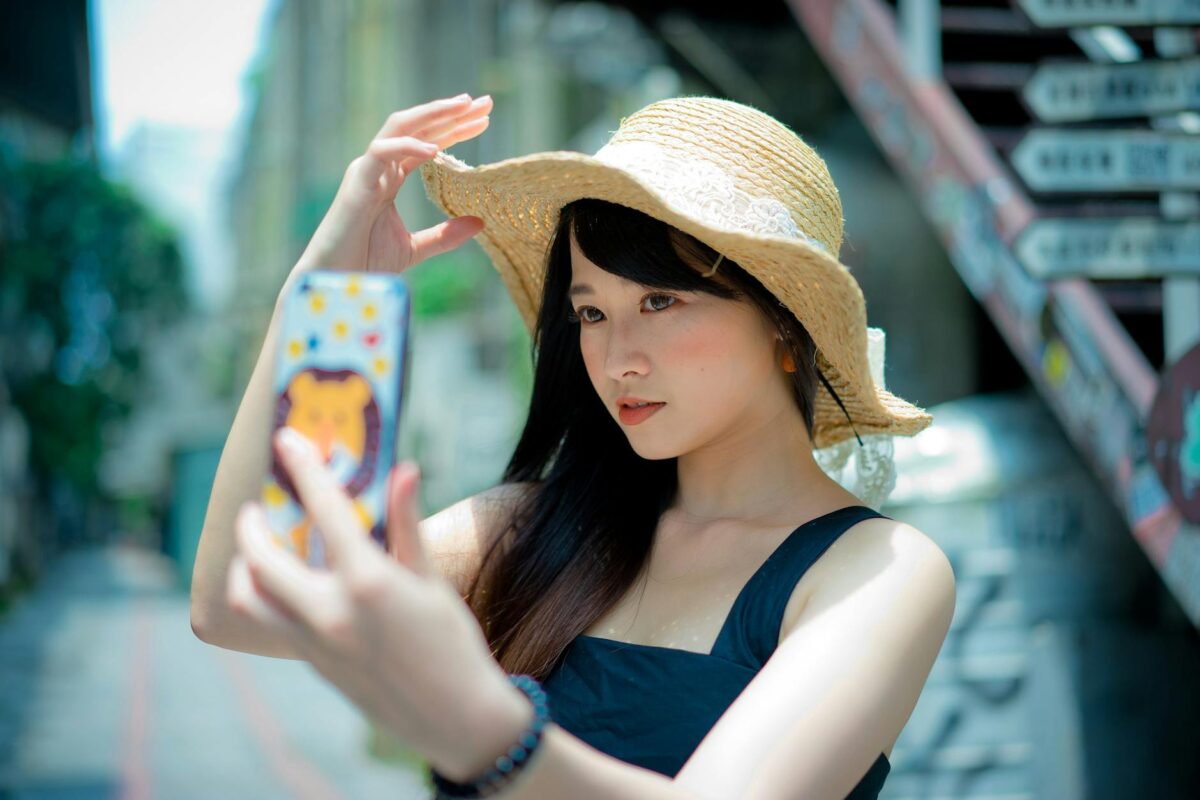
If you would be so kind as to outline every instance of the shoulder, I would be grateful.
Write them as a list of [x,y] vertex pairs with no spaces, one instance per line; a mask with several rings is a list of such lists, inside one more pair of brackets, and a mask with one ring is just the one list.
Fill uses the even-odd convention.
[[851,526],[818,559],[820,582],[799,618],[754,678],[699,745],[675,779],[680,785],[702,787],[710,793],[753,784],[759,797],[846,797],[881,754],[889,755],[912,714],[948,632],[954,605],[954,579],[948,558],[931,538],[910,525],[886,518],[872,518]]
[[892,518],[876,517],[857,523],[840,536],[811,568],[805,577],[811,579],[803,609],[791,623],[792,627],[798,625],[811,613],[852,596],[872,597],[879,606],[879,614],[888,614],[896,602],[903,601],[909,612],[914,611],[913,603],[925,608],[931,620],[948,625],[955,606],[956,586],[952,563],[937,542],[914,526]]
[[467,588],[479,570],[483,557],[495,539],[508,529],[518,508],[540,484],[533,482],[515,482],[501,484],[465,498],[422,520],[419,527],[421,539],[436,569],[459,590],[459,595],[465,595]]
[[[845,559],[864,566],[871,556],[885,559],[898,567],[911,567],[919,564],[941,573],[944,580],[954,581],[949,559],[939,545],[929,536],[910,524],[887,517],[877,517],[868,519],[850,527],[829,549],[835,560]],[[843,563],[843,567],[851,565]]]

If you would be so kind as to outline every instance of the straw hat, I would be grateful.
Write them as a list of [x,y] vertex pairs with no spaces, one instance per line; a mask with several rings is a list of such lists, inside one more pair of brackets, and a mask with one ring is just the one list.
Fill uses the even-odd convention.
[[931,415],[884,390],[871,375],[864,297],[859,286],[838,257],[844,234],[839,194],[821,157],[790,129],[762,111],[731,101],[708,97],[681,97],[654,102],[624,119],[608,141],[594,156],[572,151],[542,152],[473,167],[442,151],[420,167],[427,195],[448,216],[480,216],[486,224],[476,237],[507,286],[528,329],[532,332],[540,303],[548,247],[562,206],[579,198],[597,198],[633,208],[684,231],[742,266],[788,307],[811,335],[817,347],[817,367],[845,405],[844,413],[826,387],[819,386],[815,405],[814,448],[829,447],[857,434],[913,435],[932,423]]

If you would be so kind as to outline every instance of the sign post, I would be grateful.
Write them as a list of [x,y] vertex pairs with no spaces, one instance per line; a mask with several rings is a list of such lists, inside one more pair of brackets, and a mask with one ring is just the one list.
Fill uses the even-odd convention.
[[1083,2],[1064,2],[1060,0],[1018,0],[1018,4],[1034,25],[1049,28],[1098,25],[1131,26],[1181,25],[1200,23],[1200,0],[1087,0]]
[[1200,58],[1184,58],[1176,60],[1147,61],[1119,64],[1083,62],[1042,63],[1022,89],[1022,98],[1039,120],[1048,123],[1056,123],[1127,117],[1151,116],[1200,108]]
[[1200,277],[1200,222],[1168,222],[1153,218],[1043,218],[1032,221],[1019,236],[1015,244],[1016,255],[1032,276],[1045,280],[1079,277],[1093,279],[1134,279],[1157,278],[1173,275]]
[[1121,192],[1187,190],[1200,190],[1200,137],[1183,133],[1142,130],[1075,130],[1046,128],[1033,130],[1022,138],[1012,153],[1011,163],[1030,189],[1039,192]]

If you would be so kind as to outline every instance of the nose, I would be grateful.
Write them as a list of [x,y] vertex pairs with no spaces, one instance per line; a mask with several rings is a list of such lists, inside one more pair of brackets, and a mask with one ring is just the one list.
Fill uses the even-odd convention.
[[604,355],[604,367],[606,376],[614,380],[621,380],[630,375],[644,374],[648,372],[650,362],[644,344],[643,337],[636,330],[637,326],[626,323],[618,323],[614,321],[608,327]]

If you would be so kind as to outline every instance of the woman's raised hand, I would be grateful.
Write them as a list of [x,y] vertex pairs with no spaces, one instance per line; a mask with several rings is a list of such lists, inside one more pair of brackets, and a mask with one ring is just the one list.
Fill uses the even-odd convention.
[[395,209],[395,196],[409,174],[440,150],[478,135],[488,126],[492,100],[488,95],[473,99],[467,94],[437,100],[392,113],[365,151],[349,164],[335,197],[295,269],[325,268],[400,272],[428,258],[459,246],[483,229],[482,219],[468,216],[453,218],[416,233],[410,232]]

